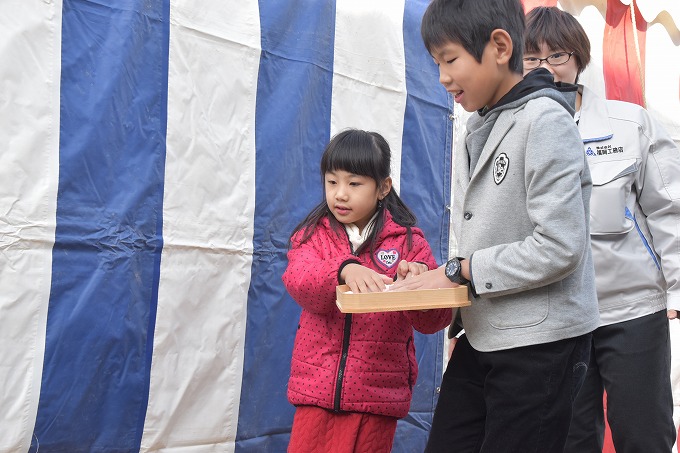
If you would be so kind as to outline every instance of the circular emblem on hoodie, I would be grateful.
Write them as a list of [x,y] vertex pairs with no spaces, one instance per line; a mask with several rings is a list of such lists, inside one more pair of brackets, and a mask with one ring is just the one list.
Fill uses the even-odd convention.
[[502,153],[494,159],[493,172],[493,176],[495,184],[498,185],[502,182],[506,175],[509,165],[509,159],[505,153]]

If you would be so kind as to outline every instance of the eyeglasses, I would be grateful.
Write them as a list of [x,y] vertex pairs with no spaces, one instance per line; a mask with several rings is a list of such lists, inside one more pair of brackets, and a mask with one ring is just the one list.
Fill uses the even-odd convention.
[[569,61],[571,57],[575,52],[573,51],[571,52],[561,52],[550,55],[545,58],[529,57],[523,59],[523,63],[524,69],[529,70],[538,68],[542,63],[543,61],[547,62],[550,66],[557,66],[565,64]]

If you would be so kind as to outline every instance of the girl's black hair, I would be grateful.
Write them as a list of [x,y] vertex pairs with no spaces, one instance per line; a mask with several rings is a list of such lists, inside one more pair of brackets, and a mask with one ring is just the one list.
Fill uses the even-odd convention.
[[[386,178],[390,176],[391,151],[386,140],[379,133],[353,129],[347,129],[335,135],[326,147],[321,159],[320,170],[323,185],[326,173],[339,170],[372,178],[379,188]],[[412,242],[412,232],[411,227],[416,225],[417,219],[392,188],[382,201],[377,207],[378,213],[376,220],[369,225],[370,231],[366,241],[354,254],[360,254],[366,247],[370,247],[371,255],[373,260],[377,238],[384,225],[384,209],[388,210],[396,223],[407,228],[407,244],[410,249]],[[324,196],[323,200],[319,203],[293,231],[291,237],[301,230],[305,231],[301,241],[306,241],[314,232],[320,221],[324,218],[328,218],[332,227],[339,235],[344,232],[344,227],[332,214],[327,204]]]

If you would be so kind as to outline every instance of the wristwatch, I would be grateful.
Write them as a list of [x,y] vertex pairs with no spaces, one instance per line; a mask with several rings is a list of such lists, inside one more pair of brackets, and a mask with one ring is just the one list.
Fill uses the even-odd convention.
[[469,283],[469,281],[461,275],[461,267],[460,258],[452,258],[446,263],[445,268],[445,274],[448,279],[452,282],[461,285],[465,285]]

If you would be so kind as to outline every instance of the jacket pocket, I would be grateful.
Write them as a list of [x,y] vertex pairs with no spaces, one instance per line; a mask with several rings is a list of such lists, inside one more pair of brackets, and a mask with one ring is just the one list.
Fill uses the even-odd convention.
[[557,285],[561,285],[560,282],[554,284],[533,289],[524,292],[519,295],[510,295],[489,299],[488,321],[495,329],[511,329],[535,326],[543,322],[548,316],[550,309],[550,289]]
[[634,228],[634,222],[626,216],[626,202],[631,192],[636,173],[639,167],[637,160],[633,158],[613,161],[590,163],[590,170],[593,182],[593,187],[590,205],[590,231],[592,235],[623,234],[628,232]]

